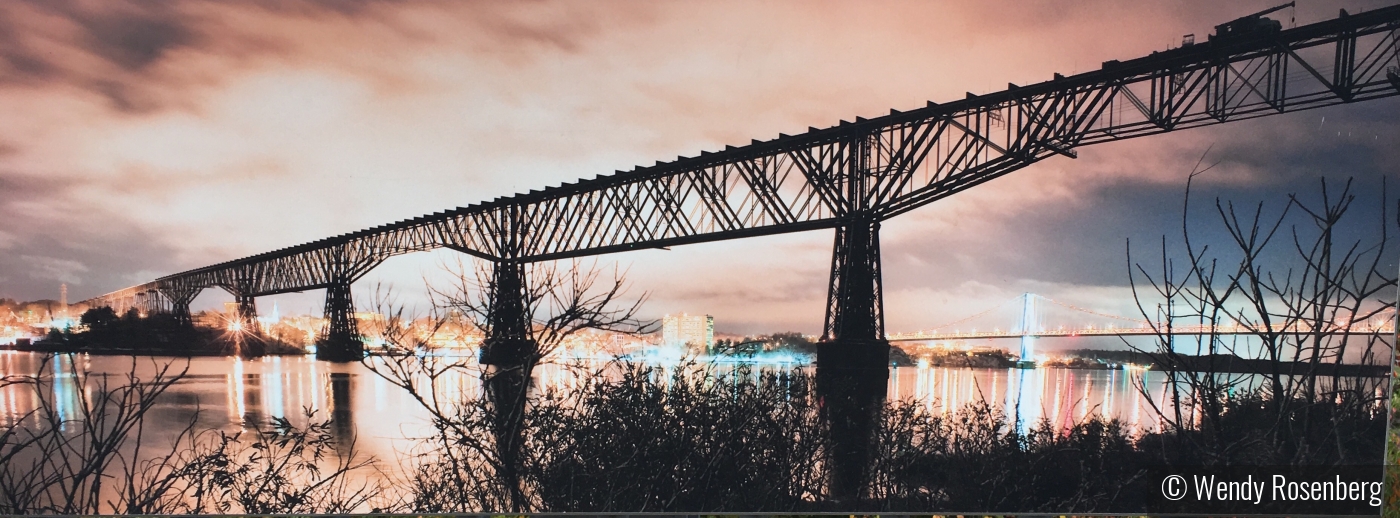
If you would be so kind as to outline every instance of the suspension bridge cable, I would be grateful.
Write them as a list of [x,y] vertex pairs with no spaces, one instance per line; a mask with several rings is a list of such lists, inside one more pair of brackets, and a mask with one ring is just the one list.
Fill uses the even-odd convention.
[[1083,308],[1038,295],[1033,295],[1036,297],[1069,309],[1102,317],[1132,322],[1139,324],[1148,322],[1148,319],[1138,318],[1131,318],[1099,312],[1085,308]]
[[930,330],[937,330],[956,325],[970,321],[1002,308],[1004,306],[1008,303],[1022,298],[1018,296],[1007,300],[979,313],[963,318],[959,320],[932,327]]

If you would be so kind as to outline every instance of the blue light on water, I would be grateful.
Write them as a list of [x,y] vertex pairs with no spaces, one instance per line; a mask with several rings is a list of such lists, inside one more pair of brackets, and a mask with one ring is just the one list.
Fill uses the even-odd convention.
[[808,365],[812,363],[812,358],[805,354],[787,351],[758,352],[752,355],[737,356],[721,355],[690,355],[684,347],[660,345],[646,346],[639,352],[621,356],[620,359],[648,364],[667,366],[678,365],[690,360],[700,363],[768,365]]

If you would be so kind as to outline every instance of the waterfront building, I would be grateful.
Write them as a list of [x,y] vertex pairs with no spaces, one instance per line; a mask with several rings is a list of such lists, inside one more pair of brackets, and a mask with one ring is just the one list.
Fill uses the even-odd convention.
[[662,322],[663,345],[703,348],[707,352],[714,347],[714,318],[709,315],[688,315],[684,313],[680,315],[664,315]]

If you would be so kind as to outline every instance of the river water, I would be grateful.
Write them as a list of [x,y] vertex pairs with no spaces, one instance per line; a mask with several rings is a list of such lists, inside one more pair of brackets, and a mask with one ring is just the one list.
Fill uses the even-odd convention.
[[[44,364],[44,354],[3,350],[0,354],[0,373],[7,375],[33,375],[41,367],[55,380],[49,388],[56,412],[66,419],[75,418],[81,390],[91,391],[104,376],[113,384],[123,383],[130,372],[147,381],[163,365],[174,371],[188,370],[160,401],[152,416],[162,425],[154,429],[174,433],[194,418],[200,428],[235,430],[249,422],[264,422],[273,417],[285,417],[298,424],[306,408],[334,415],[343,432],[353,432],[366,452],[381,458],[392,458],[397,443],[426,431],[427,413],[405,392],[360,364],[336,364],[298,356],[268,357],[248,361],[227,357],[186,358],[61,355]],[[1058,426],[1068,426],[1094,415],[1116,418],[1146,430],[1158,427],[1149,398],[1143,396],[1137,384],[1144,381],[1153,402],[1161,402],[1166,392],[1161,373],[1150,371],[1058,369],[992,369],[928,367],[898,367],[890,372],[887,400],[912,400],[934,413],[949,413],[973,401],[985,401],[1024,424],[1046,419]],[[0,424],[9,427],[40,404],[39,395],[25,386],[0,389]],[[565,388],[579,381],[581,369],[547,363],[536,370],[536,388]],[[478,397],[481,387],[479,372],[468,368],[438,381],[454,397]],[[73,375],[75,371],[88,377],[88,387],[79,387]],[[756,368],[808,368],[760,365]]]
[[[248,429],[248,423],[267,423],[270,418],[285,418],[300,427],[308,422],[303,412],[315,408],[317,422],[333,416],[333,434],[341,438],[353,437],[361,459],[374,457],[380,473],[402,472],[398,461],[423,437],[432,435],[427,413],[411,395],[361,364],[325,363],[310,357],[267,357],[250,361],[227,357],[186,358],[73,355],[50,356],[39,353],[0,351],[0,374],[7,376],[42,376],[41,390],[25,385],[0,386],[0,429],[45,426],[30,414],[47,404],[64,421],[79,421],[82,398],[92,398],[103,382],[113,386],[150,381],[160,369],[184,373],[155,404],[145,423],[145,444],[168,445],[187,427],[235,432]],[[1060,430],[1095,416],[1120,419],[1137,432],[1159,430],[1162,425],[1153,406],[1165,409],[1169,393],[1164,373],[1144,370],[1008,369],[901,367],[890,370],[886,400],[911,401],[932,414],[951,413],[970,403],[983,402],[1003,412],[1022,430],[1046,420]],[[569,390],[602,365],[596,364],[544,364],[535,371],[534,390]],[[467,357],[468,368],[450,371],[434,384],[442,398],[465,400],[483,395],[481,372]],[[811,367],[754,365],[754,369],[807,369]],[[1264,380],[1245,376],[1245,389]],[[734,365],[716,365],[715,370],[733,369]]]

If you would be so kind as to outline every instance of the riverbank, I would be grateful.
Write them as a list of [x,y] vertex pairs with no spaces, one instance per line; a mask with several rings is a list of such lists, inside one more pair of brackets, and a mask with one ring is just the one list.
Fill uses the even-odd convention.
[[[34,352],[39,353],[62,354],[75,353],[110,356],[163,356],[186,357],[220,357],[237,356],[238,347],[233,343],[215,345],[205,348],[178,349],[120,348],[96,347],[60,342],[41,341],[25,344],[0,345],[0,351]],[[305,349],[279,343],[271,348],[265,348],[258,356],[305,356],[311,354]]]
[[82,325],[75,329],[51,330],[47,336],[28,345],[18,344],[12,346],[14,350],[54,353],[79,353],[113,355],[210,356],[237,356],[248,358],[270,355],[303,355],[307,353],[305,348],[259,332],[233,331],[181,322],[172,316],[163,314],[144,316],[131,312],[119,317],[108,308],[97,308],[84,313],[81,320]]
[[1209,372],[1238,374],[1335,376],[1376,378],[1389,376],[1389,367],[1384,365],[1364,364],[1291,362],[1287,361],[1275,362],[1265,359],[1253,359],[1227,354],[1205,355],[1200,356],[1179,354],[1168,356],[1164,354],[1117,350],[1078,349],[1065,352],[1063,358],[1044,363],[1043,365],[1064,368],[1115,368],[1119,365],[1126,364],[1141,366],[1150,370],[1186,372]]

